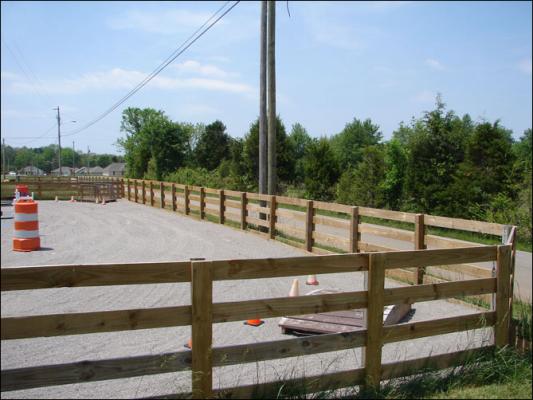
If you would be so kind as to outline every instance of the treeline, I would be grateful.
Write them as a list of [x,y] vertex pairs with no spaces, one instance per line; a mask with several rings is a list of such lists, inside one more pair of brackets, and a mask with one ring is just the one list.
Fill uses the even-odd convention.
[[[278,117],[277,140],[278,193],[319,200],[332,200],[340,203],[515,224],[519,225],[522,238],[531,239],[532,140],[529,128],[518,141],[513,140],[512,133],[498,122],[474,122],[469,115],[458,116],[438,98],[435,109],[408,123],[401,123],[388,141],[384,141],[379,126],[368,119],[363,121],[356,119],[346,124],[342,131],[330,137],[312,138],[301,124],[294,124],[288,134],[282,121]],[[124,150],[129,176],[236,190],[258,191],[258,121],[253,122],[243,139],[231,137],[220,120],[207,125],[173,122],[161,110],[129,108],[123,111],[121,129],[127,135],[118,142]]]
[[[29,166],[33,166],[42,170],[48,174],[53,170],[58,168],[58,145],[50,145],[43,147],[34,148],[22,147],[14,147],[5,145],[6,169],[6,173],[13,171],[17,172],[23,168]],[[61,159],[63,167],[73,167],[77,168],[89,166],[92,167],[98,166],[105,167],[113,162],[123,162],[123,157],[118,155],[108,154],[85,153],[79,152],[67,147],[61,149]],[[3,158],[3,151],[1,157]],[[4,165],[2,160],[2,166]]]

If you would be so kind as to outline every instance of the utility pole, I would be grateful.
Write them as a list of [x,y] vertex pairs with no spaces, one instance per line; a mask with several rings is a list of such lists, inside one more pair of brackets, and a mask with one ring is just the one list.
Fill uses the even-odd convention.
[[275,69],[275,12],[276,2],[273,0],[269,0],[268,5],[268,147],[267,151],[268,159],[268,194],[275,195],[277,191],[276,150],[276,92]]
[[60,125],[60,112],[59,105],[56,109],[55,107],[54,110],[57,110],[57,118],[58,138],[58,147],[59,145],[58,159],[59,171],[58,176],[61,176],[62,174],[61,152],[61,144]]
[[263,194],[267,194],[267,128],[266,105],[266,75],[267,29],[267,0],[262,0],[261,5],[260,34],[260,95],[259,130],[259,193]]
[[86,174],[89,175],[89,171],[90,163],[89,159],[90,155],[90,150],[88,145],[87,147],[87,158],[86,165],[87,169]]
[[5,180],[6,164],[5,146],[5,138],[3,138],[2,141],[3,142],[2,149],[2,168],[3,180]]
[[72,168],[75,170],[75,143],[73,140],[72,145],[73,154],[72,158],[73,156],[72,163]]

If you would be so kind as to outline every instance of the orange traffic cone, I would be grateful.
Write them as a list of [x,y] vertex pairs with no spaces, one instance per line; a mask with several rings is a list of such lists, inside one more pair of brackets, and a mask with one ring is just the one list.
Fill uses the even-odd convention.
[[192,339],[190,338],[184,346],[185,347],[192,350]]
[[312,274],[314,275],[308,275],[307,282],[306,280],[306,285],[319,285],[319,283],[316,277],[316,275]]
[[289,293],[289,297],[295,297],[299,296],[299,283],[298,279],[294,279],[294,280]]
[[257,327],[263,324],[265,322],[260,319],[256,318],[258,319],[250,319],[243,323],[246,325]]
[[71,196],[70,202],[76,202],[76,199],[75,201],[74,196]]

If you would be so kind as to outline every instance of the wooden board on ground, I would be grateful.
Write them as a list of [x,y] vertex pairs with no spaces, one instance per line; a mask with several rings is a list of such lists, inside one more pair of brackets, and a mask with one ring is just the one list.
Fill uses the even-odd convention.
[[[307,335],[337,333],[352,332],[366,329],[365,309],[355,309],[352,310],[310,314],[287,317],[282,317],[278,325],[281,327],[282,333],[286,334]],[[384,307],[384,325],[390,325],[398,323],[411,309],[411,304],[398,304]],[[338,290],[329,289],[320,289],[308,293],[312,294],[338,293]]]

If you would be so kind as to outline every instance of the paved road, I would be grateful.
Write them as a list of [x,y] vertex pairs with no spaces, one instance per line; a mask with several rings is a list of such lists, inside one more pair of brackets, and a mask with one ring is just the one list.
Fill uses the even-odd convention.
[[[199,221],[166,211],[122,201],[103,206],[89,203],[39,202],[40,227],[43,251],[27,253],[11,252],[12,220],[1,220],[1,263],[3,268],[26,265],[64,264],[73,263],[154,261],[184,260],[193,257],[205,257],[209,259],[300,256],[304,253],[294,248],[225,226]],[[7,341],[1,341],[1,369],[8,369],[20,367],[160,353],[181,350],[190,336],[190,327],[170,328]],[[35,290],[1,293],[1,317],[8,316],[172,306],[190,304],[189,284],[163,284]],[[361,350],[356,349],[281,360],[253,363],[214,369],[214,387],[223,387],[269,381],[291,376],[314,375],[361,366]],[[118,380],[40,388],[23,391],[2,393],[2,397],[19,398],[127,398],[152,396],[190,390],[190,371]],[[492,340],[489,330],[481,330],[450,334],[385,345],[383,356],[386,362],[448,352],[488,343]],[[213,299],[218,302],[270,297],[287,296],[292,278],[215,282]],[[279,318],[272,318],[259,328],[244,326],[241,321],[214,325],[214,342],[216,346],[286,339],[278,326]],[[415,303],[412,321],[468,314],[475,311],[471,308],[443,301]],[[320,287],[344,290],[362,290],[362,273],[319,275]],[[298,277],[302,295],[311,290],[304,283],[306,277]],[[387,287],[398,286],[395,282],[387,281]]]

